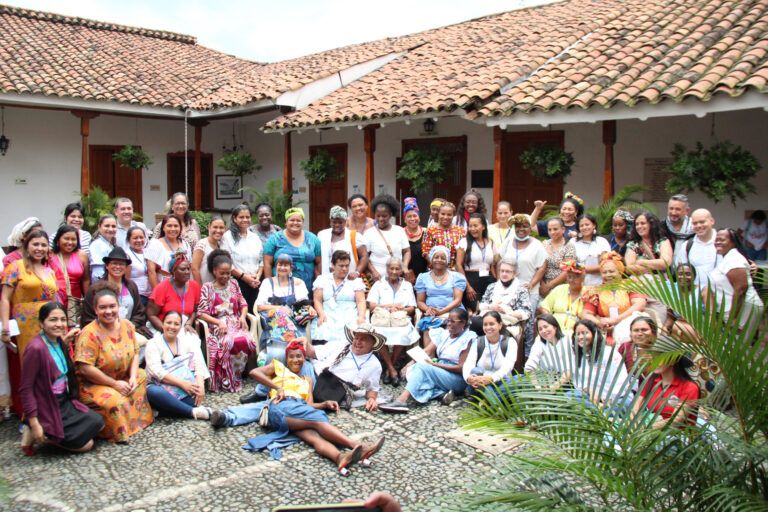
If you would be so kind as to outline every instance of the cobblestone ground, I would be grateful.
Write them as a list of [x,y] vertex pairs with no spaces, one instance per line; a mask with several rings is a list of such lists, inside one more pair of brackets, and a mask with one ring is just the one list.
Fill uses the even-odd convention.
[[[387,436],[387,441],[371,468],[355,467],[350,477],[339,477],[334,465],[302,444],[284,450],[282,462],[273,462],[266,453],[251,453],[241,449],[245,440],[261,431],[257,425],[215,430],[205,421],[160,419],[125,446],[100,442],[92,453],[81,455],[64,454],[46,447],[32,457],[25,457],[18,447],[19,436],[15,421],[0,424],[0,471],[8,484],[8,499],[0,504],[0,510],[19,511],[113,511],[132,510],[165,511],[268,510],[275,505],[331,502],[364,497],[374,490],[386,490],[398,498],[407,510],[439,509],[440,497],[459,491],[474,477],[494,472],[492,457],[444,436],[454,428],[462,403],[457,402],[448,407],[433,403],[425,407],[415,408],[407,415],[370,414],[359,410],[341,413],[330,420],[351,436],[368,437]],[[208,397],[207,404],[213,407],[223,407],[237,403],[237,394],[221,394]]]

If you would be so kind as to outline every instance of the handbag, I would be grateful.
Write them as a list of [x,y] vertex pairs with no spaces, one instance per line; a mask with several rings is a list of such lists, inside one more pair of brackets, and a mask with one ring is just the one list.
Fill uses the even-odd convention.
[[313,395],[315,402],[331,401],[335,401],[344,408],[348,410],[353,398],[353,392],[349,384],[345,382],[331,372],[326,368],[318,376],[313,389]]
[[66,310],[68,327],[72,327],[79,326],[82,310],[83,299],[72,296],[70,281],[67,268],[62,255],[58,253],[58,256],[63,274],[65,279],[66,289]]
[[[357,266],[359,263],[359,259],[358,250],[356,244],[356,237],[357,231],[353,229],[354,230],[350,230],[350,239],[352,250],[352,255]],[[374,283],[374,281],[368,273],[361,273],[360,278],[363,282],[365,286],[365,291],[366,295],[370,290]]]
[[383,307],[377,307],[371,315],[370,320],[371,325],[378,327],[390,327],[391,323],[391,312]]
[[267,400],[259,414],[257,421],[260,427],[269,427],[269,410],[272,400]]
[[[192,370],[193,354],[191,351],[175,357],[161,366],[171,375],[183,381],[194,383],[195,377]],[[180,387],[170,384],[159,382],[158,384],[175,397],[180,400],[189,396],[187,392]]]

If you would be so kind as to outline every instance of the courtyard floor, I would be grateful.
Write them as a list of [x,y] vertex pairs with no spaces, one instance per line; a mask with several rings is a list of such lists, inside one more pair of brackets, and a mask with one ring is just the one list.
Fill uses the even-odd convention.
[[[341,413],[330,420],[353,437],[370,438],[386,435],[386,442],[371,468],[354,467],[350,477],[341,477],[330,462],[321,458],[305,445],[296,445],[284,451],[281,462],[272,461],[266,453],[253,453],[240,449],[245,440],[261,431],[257,425],[215,430],[205,421],[160,419],[125,446],[99,442],[95,450],[88,454],[70,455],[46,447],[32,457],[25,457],[18,447],[17,421],[0,423],[0,473],[7,483],[0,510],[19,511],[174,511],[179,510],[202,511],[267,511],[278,505],[362,499],[375,490],[387,491],[399,499],[405,510],[440,509],[441,498],[463,490],[472,479],[495,472],[493,457],[445,436],[455,428],[462,402],[456,402],[447,408],[436,403],[413,409],[406,415],[371,414],[361,410]],[[236,394],[208,395],[206,403],[214,408],[237,404]]]

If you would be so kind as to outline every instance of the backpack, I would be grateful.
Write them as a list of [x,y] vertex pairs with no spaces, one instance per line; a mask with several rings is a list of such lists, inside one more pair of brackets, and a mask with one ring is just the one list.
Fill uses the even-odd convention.
[[[482,354],[485,348],[486,342],[485,336],[482,336],[476,339],[477,347],[477,357],[479,358]],[[502,335],[499,342],[501,351],[502,357],[506,356],[508,345],[508,337]]]

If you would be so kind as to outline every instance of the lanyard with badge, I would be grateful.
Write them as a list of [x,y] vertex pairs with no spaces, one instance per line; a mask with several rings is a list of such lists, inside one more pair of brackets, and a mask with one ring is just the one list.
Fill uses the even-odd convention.
[[457,341],[461,339],[464,333],[463,331],[461,334],[453,339],[449,337],[446,343],[441,346],[437,350],[438,359],[442,359],[442,355]]
[[357,373],[355,378],[352,383],[357,387],[362,386],[362,379],[360,375],[362,369],[369,360],[373,357],[373,353],[370,353],[369,355],[362,363],[358,364],[357,360],[354,354],[351,351],[349,355],[350,355],[357,369]]
[[478,273],[480,277],[487,277],[489,274],[489,268],[486,264],[486,250],[489,242],[487,240],[481,248],[479,243],[475,240],[473,242],[477,248],[481,249],[482,264],[480,268]]
[[331,279],[331,286],[333,291],[332,296],[329,300],[329,304],[333,306],[337,305],[338,301],[337,302],[337,297],[344,286],[347,280],[345,277],[337,288],[333,283],[333,276]]
[[176,284],[172,282],[172,286],[175,292],[181,303],[181,311],[182,319],[184,323],[186,322],[188,317],[185,314],[185,303],[187,288],[188,285],[186,283],[180,293],[178,288],[174,285]]
[[499,342],[495,344],[496,346],[496,354],[494,354],[493,347],[494,344],[488,343],[489,357],[490,357],[491,365],[491,370],[494,370],[496,368],[495,363],[495,356],[499,354],[498,353],[500,349],[501,341],[501,337],[499,341]]

